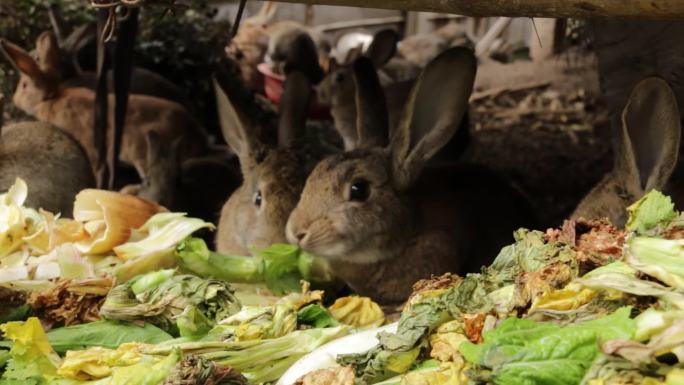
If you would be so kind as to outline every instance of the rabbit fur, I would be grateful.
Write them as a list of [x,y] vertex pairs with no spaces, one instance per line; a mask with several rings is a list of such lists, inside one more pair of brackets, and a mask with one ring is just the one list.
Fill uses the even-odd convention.
[[476,61],[471,52],[459,47],[444,52],[429,64],[420,76],[407,104],[406,112],[394,134],[390,138],[382,91],[371,61],[362,57],[355,61],[353,71],[357,89],[358,131],[359,139],[353,149],[324,159],[313,170],[307,180],[299,202],[291,214],[286,227],[288,239],[308,251],[328,259],[335,273],[360,295],[368,295],[383,303],[392,303],[404,300],[417,280],[449,271],[461,273],[476,270],[490,262],[502,246],[510,243],[514,229],[531,224],[531,216],[523,197],[496,174],[476,167],[444,168],[425,168],[427,161],[454,136],[467,107],[476,72]]
[[139,184],[126,186],[121,192],[135,195],[150,201],[156,202],[173,211],[186,212],[189,216],[203,219],[207,221],[216,223],[218,219],[217,213],[230,194],[238,187],[241,179],[239,170],[232,158],[218,154],[214,154],[182,161],[178,157],[178,150],[181,143],[179,138],[172,139],[171,143],[166,143],[162,137],[155,131],[149,131],[146,136],[147,152],[146,178]]
[[[94,143],[94,110],[93,106],[95,94],[92,90],[84,88],[65,88],[60,86],[57,64],[61,61],[61,54],[53,33],[45,32],[38,37],[36,50],[38,59],[34,60],[28,53],[19,47],[5,40],[0,40],[0,44],[6,55],[20,71],[21,75],[13,99],[15,105],[40,120],[52,124],[73,136],[84,148],[92,165],[96,164],[98,155]],[[180,157],[184,159],[205,154],[209,146],[207,134],[192,116],[179,104],[163,99],[142,95],[130,95],[129,100],[126,123],[123,129],[122,145],[119,159],[124,162],[133,165],[143,180],[146,174],[146,134],[151,131],[155,131],[165,138],[175,138],[182,137]],[[108,133],[113,125],[113,110],[109,108]],[[109,95],[109,104],[114,105],[113,95]]]
[[29,207],[42,208],[54,213],[60,213],[64,216],[72,216],[74,198],[81,190],[93,187],[95,182],[88,159],[80,145],[70,136],[58,129],[42,122],[23,122],[7,125],[0,130],[0,191],[5,191],[14,184],[16,177],[22,178],[27,184],[29,193],[25,204]]
[[[292,37],[302,31],[306,32],[313,40],[317,48],[321,62],[325,62],[331,47],[323,34],[314,29],[306,27],[294,21],[281,21],[273,22],[277,11],[277,3],[270,1],[266,1],[258,13],[251,17],[243,20],[237,33],[225,49],[227,56],[236,61],[240,66],[242,78],[251,90],[258,91],[263,91],[263,77],[257,70],[257,65],[264,61],[271,45],[271,52],[275,52],[277,47],[283,44],[287,46]],[[273,36],[277,36],[272,42]],[[279,42],[284,39],[284,43]],[[327,67],[327,64],[322,67]]]
[[621,129],[618,134],[620,144],[616,152],[613,169],[584,197],[575,210],[572,217],[597,218],[608,217],[615,226],[623,227],[627,220],[626,208],[652,189],[664,191],[672,195],[676,203],[684,204],[684,192],[682,187],[669,183],[677,164],[680,144],[681,130],[680,114],[675,96],[667,82],[656,76],[641,80],[633,89],[621,114]]
[[[394,56],[398,39],[398,34],[389,28],[376,33],[369,47],[363,55],[369,58],[378,70],[378,75],[383,89],[389,115],[390,136],[393,129],[397,126],[412,89],[420,72],[418,67],[410,65],[406,66],[404,62]],[[345,149],[350,149],[354,147],[357,140],[356,122],[357,118],[355,84],[352,72],[352,64],[355,59],[362,55],[360,47],[349,52],[347,65],[338,65],[334,62],[329,73],[318,87],[320,99],[330,105],[335,128],[343,140]],[[433,162],[453,162],[464,152],[470,140],[469,121],[467,111],[461,125],[451,141],[434,157]]]
[[277,133],[277,144],[273,146],[265,133],[267,128],[255,125],[251,117],[245,114],[245,101],[225,79],[217,78],[215,84],[220,121],[225,141],[238,156],[243,179],[242,184],[225,203],[221,211],[216,239],[217,250],[222,253],[238,255],[249,255],[251,247],[264,248],[276,243],[286,243],[285,226],[289,214],[296,204],[307,174],[307,168],[302,155],[297,151],[299,145],[296,139],[302,136],[311,95],[311,84],[306,75],[300,72],[291,72],[286,78],[283,96],[281,100]]

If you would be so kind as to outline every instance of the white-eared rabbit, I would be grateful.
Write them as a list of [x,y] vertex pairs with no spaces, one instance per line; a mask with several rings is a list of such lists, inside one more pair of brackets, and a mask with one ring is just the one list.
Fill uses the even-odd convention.
[[626,208],[652,189],[664,191],[672,195],[676,204],[684,204],[684,192],[680,183],[676,184],[669,183],[677,164],[680,144],[681,128],[680,116],[675,96],[668,84],[660,78],[652,77],[641,81],[633,88],[621,115],[621,129],[618,135],[620,143],[615,155],[614,167],[588,194],[580,203],[573,214],[573,217],[595,218],[608,217],[616,226],[623,226],[627,219]]
[[296,204],[307,174],[307,168],[298,149],[297,139],[302,136],[311,97],[311,84],[306,75],[300,72],[293,72],[287,75],[280,106],[276,145],[272,145],[265,127],[258,127],[246,111],[245,104],[250,102],[231,83],[231,78],[217,76],[215,84],[219,114],[224,139],[238,156],[243,177],[242,185],[232,194],[222,208],[216,238],[216,249],[222,253],[238,255],[250,255],[250,247],[265,248],[274,243],[286,243],[285,226],[288,216]]
[[427,66],[417,81],[398,128],[388,138],[387,113],[381,88],[371,61],[363,57],[356,60],[353,69],[356,86],[358,140],[353,148],[344,153],[327,157],[314,168],[307,180],[299,202],[290,216],[287,226],[288,239],[308,251],[328,259],[334,272],[360,295],[368,295],[385,304],[405,300],[417,280],[449,271],[460,273],[476,271],[490,263],[502,247],[512,242],[513,231],[522,226],[530,226],[532,219],[526,200],[499,176],[487,170],[463,165],[457,168],[425,168],[426,164],[454,135],[467,108],[476,72],[476,60],[469,50],[454,47],[442,53]]
[[[14,105],[41,121],[52,124],[68,133],[78,141],[85,150],[92,164],[96,165],[97,153],[94,141],[94,106],[95,92],[86,88],[61,88],[57,66],[61,61],[61,53],[53,33],[45,32],[38,37],[36,48],[38,60],[34,59],[23,49],[5,40],[0,39],[0,45],[8,58],[17,68],[21,74],[13,99]],[[146,134],[151,131],[156,131],[162,138],[182,138],[180,149],[180,158],[184,159],[205,154],[208,150],[208,138],[206,133],[193,117],[180,105],[164,99],[141,95],[130,95],[119,157],[121,161],[133,165],[140,176],[144,179],[147,156]],[[108,132],[112,131],[114,109],[109,107]],[[114,96],[109,94],[109,105],[114,106]]]

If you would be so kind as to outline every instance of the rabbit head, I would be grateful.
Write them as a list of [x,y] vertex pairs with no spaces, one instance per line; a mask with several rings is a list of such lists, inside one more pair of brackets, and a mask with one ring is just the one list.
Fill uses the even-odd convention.
[[331,112],[336,123],[336,128],[344,141],[345,149],[351,149],[356,141],[356,128],[353,122],[345,122],[351,117],[356,116],[355,107],[355,89],[351,62],[364,55],[374,64],[375,68],[383,67],[394,55],[399,37],[395,30],[387,29],[376,33],[367,50],[363,53],[362,46],[349,50],[344,64],[340,65],[333,59],[330,64],[329,72],[319,85],[317,89],[320,103],[329,104],[332,108]]
[[271,1],[266,1],[257,14],[243,21],[237,33],[226,47],[226,54],[239,64],[243,78],[248,85],[253,89],[260,89],[263,85],[259,74],[256,69],[256,66],[261,63],[267,50],[269,39],[268,27],[274,18],[277,11],[277,4]]
[[178,193],[181,175],[181,165],[179,157],[180,146],[182,138],[176,138],[171,143],[167,143],[157,131],[149,131],[146,135],[146,147],[147,145],[146,157],[145,174],[141,184],[136,186],[129,186],[121,192],[132,193],[147,200],[156,202],[171,209],[175,209],[178,202]]
[[633,89],[621,114],[620,146],[616,151],[614,169],[599,182],[579,204],[572,216],[577,217],[593,218],[608,217],[615,225],[622,226],[626,223],[626,208],[651,189],[664,189],[677,163],[681,131],[680,116],[675,95],[667,83],[661,79],[653,77],[640,81]]
[[426,163],[454,135],[467,108],[474,80],[476,63],[471,52],[459,47],[446,51],[428,65],[418,79],[398,128],[390,136],[384,95],[371,59],[364,57],[358,58],[351,68],[356,88],[357,138],[351,149],[344,153],[330,156],[318,164],[307,179],[300,201],[290,217],[287,226],[288,239],[313,253],[335,260],[364,265],[398,257],[407,246],[407,241],[421,231],[414,219],[415,209],[410,202],[410,191]]
[[302,72],[293,72],[286,78],[283,96],[281,100],[277,146],[270,146],[260,133],[258,128],[243,111],[247,109],[240,106],[243,101],[233,88],[216,84],[217,101],[222,129],[225,140],[238,157],[243,178],[242,184],[230,197],[223,207],[219,223],[216,244],[219,252],[244,255],[249,253],[250,247],[263,248],[275,243],[282,243],[286,241],[284,228],[289,214],[296,204],[306,177],[306,172],[300,157],[296,150],[296,138],[301,137],[301,132],[304,126],[311,94],[311,84]]
[[268,52],[266,58],[270,62],[274,72],[285,75],[290,72],[296,70],[305,73],[314,84],[318,83],[323,77],[323,71],[319,62],[318,49],[312,37],[307,30],[299,26],[288,26],[274,33],[269,42]]
[[13,101],[15,105],[29,114],[33,114],[36,106],[42,102],[55,97],[59,90],[59,73],[56,69],[61,61],[61,54],[54,34],[45,31],[38,38],[36,44],[36,60],[29,53],[20,47],[8,41],[0,39],[0,45],[6,57],[21,73],[17,87],[13,96]]

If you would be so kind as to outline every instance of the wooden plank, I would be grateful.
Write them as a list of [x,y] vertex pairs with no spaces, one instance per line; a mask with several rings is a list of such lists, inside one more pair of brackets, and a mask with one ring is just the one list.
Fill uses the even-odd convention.
[[390,16],[388,17],[371,18],[356,20],[346,20],[317,26],[316,28],[326,32],[330,32],[338,30],[378,26],[396,24],[400,24],[404,22],[404,16]]
[[505,16],[510,17],[549,17],[560,18],[564,17],[585,18],[618,17],[646,19],[675,20],[684,19],[684,0],[679,0],[280,0],[286,2],[374,8],[445,13],[479,17]]

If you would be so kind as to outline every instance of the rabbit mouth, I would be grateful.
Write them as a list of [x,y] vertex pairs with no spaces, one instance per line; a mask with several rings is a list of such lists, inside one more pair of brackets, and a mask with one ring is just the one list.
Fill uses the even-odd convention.
[[343,255],[349,250],[349,245],[335,233],[330,231],[317,231],[309,229],[308,231],[294,235],[290,230],[288,236],[288,240],[292,243],[296,244],[303,249],[321,257],[332,258]]

